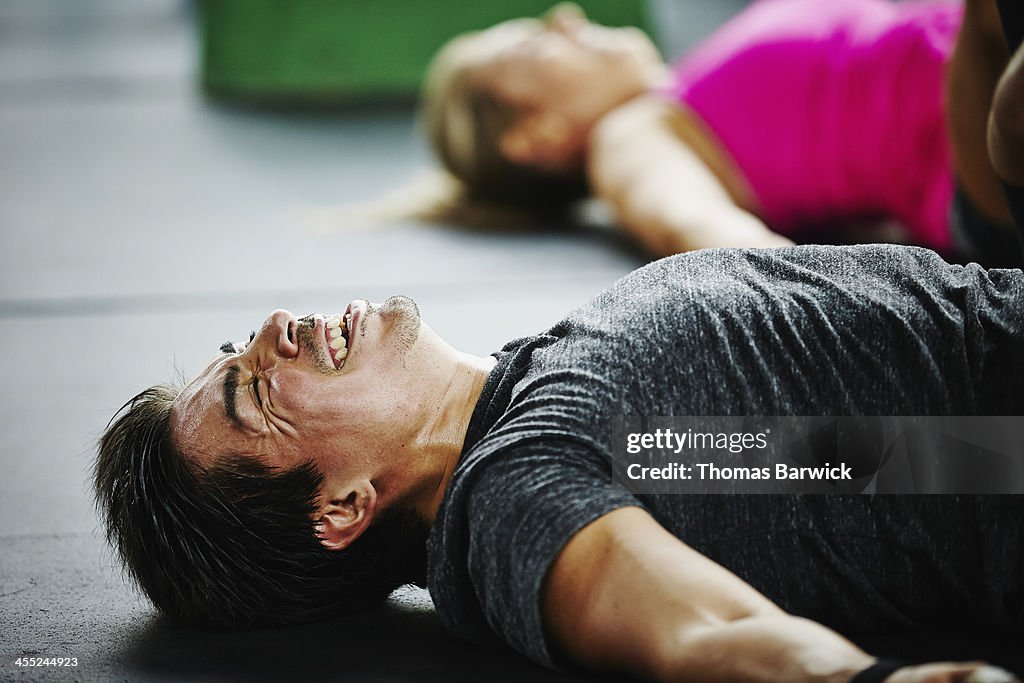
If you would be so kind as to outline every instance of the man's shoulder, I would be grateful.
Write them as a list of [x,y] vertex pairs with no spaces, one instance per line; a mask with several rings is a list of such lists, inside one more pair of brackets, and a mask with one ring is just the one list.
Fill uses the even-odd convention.
[[807,244],[772,248],[710,248],[669,256],[649,263],[623,278],[616,286],[634,279],[648,282],[672,275],[699,276],[712,280],[744,278],[767,280],[782,282],[792,278],[794,273],[875,273],[885,276],[898,270],[915,275],[931,272],[945,272],[957,266],[951,266],[932,250],[913,246],[890,244],[824,245]]

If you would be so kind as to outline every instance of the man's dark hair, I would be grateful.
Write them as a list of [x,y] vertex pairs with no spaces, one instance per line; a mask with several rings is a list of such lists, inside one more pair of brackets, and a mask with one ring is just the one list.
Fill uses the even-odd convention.
[[104,520],[107,538],[117,551],[128,572],[161,612],[189,624],[220,627],[251,627],[311,621],[370,607],[404,583],[423,583],[426,531],[411,511],[384,510],[356,542],[345,550],[328,550],[316,539],[313,516],[322,475],[311,461],[288,470],[275,469],[252,456],[223,458],[208,470],[189,463],[176,448],[170,432],[171,405],[180,390],[162,384],[139,393],[116,413],[100,440],[94,474],[97,506]]

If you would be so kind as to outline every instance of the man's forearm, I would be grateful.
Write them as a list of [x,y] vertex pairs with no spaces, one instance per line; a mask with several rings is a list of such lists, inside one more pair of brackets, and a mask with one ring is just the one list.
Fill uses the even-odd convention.
[[858,672],[870,666],[876,660],[838,634],[810,620],[784,615],[756,615],[723,623],[688,629],[682,633],[675,651],[665,651],[657,679],[666,682],[672,681],[801,682],[845,683]]
[[787,615],[745,582],[672,536],[647,513],[637,508],[624,508],[604,516],[581,531],[565,547],[548,574],[542,604],[548,636],[558,651],[589,668],[662,681],[848,681],[853,674],[871,665],[874,659],[823,625]]

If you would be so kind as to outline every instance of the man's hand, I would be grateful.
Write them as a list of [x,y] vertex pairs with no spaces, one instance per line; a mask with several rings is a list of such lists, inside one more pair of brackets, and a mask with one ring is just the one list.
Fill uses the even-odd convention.
[[1005,670],[978,662],[962,663],[942,662],[902,668],[898,670],[886,679],[885,683],[1021,683],[1017,678]]

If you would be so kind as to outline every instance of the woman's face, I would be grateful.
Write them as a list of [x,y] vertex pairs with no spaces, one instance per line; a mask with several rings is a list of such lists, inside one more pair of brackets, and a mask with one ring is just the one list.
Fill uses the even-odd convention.
[[589,22],[577,5],[566,3],[556,7],[543,19],[521,19],[504,22],[480,34],[478,48],[479,61],[475,73],[478,83],[501,101],[525,111],[556,113],[574,125],[589,127],[608,111],[649,89],[663,73],[664,65],[656,48],[646,34],[635,28],[610,28]]

